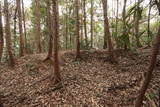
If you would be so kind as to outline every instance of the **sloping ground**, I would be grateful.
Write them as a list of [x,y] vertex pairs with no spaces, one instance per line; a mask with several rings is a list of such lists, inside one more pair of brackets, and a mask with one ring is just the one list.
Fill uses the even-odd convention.
[[[136,98],[138,94],[139,87],[143,80],[143,73],[147,71],[149,61],[150,51],[141,51],[137,53],[130,53],[117,52],[119,57],[118,56],[119,64],[112,64],[106,61],[107,53],[98,51],[87,51],[82,53],[82,60],[78,61],[74,60],[75,56],[73,52],[67,52],[63,53],[63,58],[65,58],[65,63],[61,67],[61,73],[63,78],[62,87],[50,85],[50,79],[45,79],[42,81],[38,81],[52,73],[52,67],[49,62],[44,63],[43,60],[46,56],[46,54],[41,54],[26,56],[17,60],[17,64],[15,68],[10,68],[6,65],[0,66],[0,95],[5,107],[60,107],[132,107]],[[156,103],[158,106],[160,83],[160,61],[158,60],[156,69],[154,72],[154,78],[151,83],[144,102],[144,107],[151,107]]]

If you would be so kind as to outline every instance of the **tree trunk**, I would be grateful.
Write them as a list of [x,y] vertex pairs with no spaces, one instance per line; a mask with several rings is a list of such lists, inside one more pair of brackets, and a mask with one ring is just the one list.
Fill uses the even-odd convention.
[[40,1],[39,0],[35,0],[35,31],[36,35],[35,36],[36,44],[37,52],[41,53],[42,52],[41,43],[41,26],[40,21],[41,23],[40,18]]
[[[87,29],[86,16],[86,0],[83,0],[83,7],[84,11],[83,9],[84,15],[84,20],[83,24],[84,22],[84,27],[85,39],[86,47],[88,47],[88,40],[87,33]],[[79,8],[79,5],[78,3],[78,7]],[[78,11],[80,10],[78,9]],[[77,7],[77,6],[76,5],[76,7]],[[79,14],[80,13],[78,13],[78,14]],[[78,17],[79,17],[79,16],[78,15]]]
[[158,35],[157,33],[156,43],[154,45],[151,59],[147,74],[144,82],[140,91],[138,98],[136,102],[135,107],[141,107],[142,105],[143,98],[145,93],[147,89],[152,76],[152,73],[155,67],[156,62],[157,58],[157,55],[159,51],[160,43],[160,27],[159,25]]
[[66,43],[65,46],[66,44],[66,49],[68,49],[68,13],[67,15],[68,9],[68,0],[66,0],[66,10],[65,23],[65,39]]
[[111,61],[115,62],[116,61],[115,56],[113,50],[112,42],[111,39],[111,35],[109,29],[109,25],[107,13],[107,0],[102,0],[103,7],[104,11],[103,9],[104,17],[104,29],[106,37],[106,39],[108,47],[109,52],[109,56],[111,60]]
[[47,29],[49,37],[49,42],[48,47],[49,45],[48,54],[45,60],[43,61],[51,60],[51,59],[53,52],[53,38],[52,25],[51,14],[50,9],[51,9],[50,5],[51,7],[50,3],[51,5],[50,0],[47,0],[46,5],[47,3],[47,8],[46,6],[47,12]]
[[136,11],[136,15],[135,24],[135,31],[136,43],[137,47],[142,47],[142,46],[139,39],[139,21],[140,19],[139,14],[140,6],[139,8],[140,4],[140,0],[138,0]]
[[25,51],[27,51],[27,38],[26,25],[25,13],[24,6],[24,1],[22,0],[22,6],[23,18],[23,25],[24,31],[25,43]]
[[20,56],[24,56],[25,52],[24,43],[24,37],[23,33],[22,20],[22,14],[21,9],[22,11],[21,6],[21,1],[20,0],[16,0],[18,13],[19,25],[20,41]]
[[107,0],[102,0],[103,9],[104,23],[104,42],[103,49],[106,49],[107,47],[107,26],[106,22],[107,16],[107,9],[108,11],[107,6]]
[[[153,49],[150,63],[147,74],[145,78],[145,79],[144,83],[143,83],[140,91],[136,101],[135,103],[135,107],[141,107],[142,105],[143,99],[146,91],[151,80],[153,71],[155,67],[157,59],[157,56],[159,52],[160,44],[160,25],[158,31],[155,44],[153,45]],[[155,2],[158,8],[159,14],[160,12],[160,4],[159,6],[160,2],[157,1]]]
[[58,37],[59,39],[59,20],[58,16],[59,18],[58,7],[58,0],[52,0],[53,4],[53,15],[54,13],[53,20],[54,25],[53,23],[54,27],[54,84],[56,84],[60,82],[61,80],[60,70],[59,63],[58,53],[59,49],[59,44],[58,39],[59,41]]
[[3,35],[4,37],[3,32],[2,19],[2,13],[1,0],[0,2],[0,64],[1,62],[1,61],[3,53],[4,40]]
[[[119,12],[119,0],[117,0],[117,5],[116,18],[116,36],[118,36],[118,18],[119,14],[118,16]],[[117,38],[116,40],[116,47],[118,48],[119,47],[117,42]]]
[[5,19],[5,29],[6,37],[5,35],[6,39],[6,45],[9,57],[10,65],[13,66],[15,65],[14,56],[13,58],[12,49],[11,36],[10,23],[10,17],[9,19],[10,15],[9,17],[8,4],[8,0],[4,0],[4,5]]
[[80,57],[80,46],[79,33],[79,28],[80,30],[79,25],[79,0],[76,0],[75,3],[76,9],[75,7],[76,15],[76,38],[77,36],[76,41],[77,46],[76,51],[76,59],[79,59]]
[[152,0],[150,0],[149,6],[148,17],[148,24],[147,28],[148,40],[148,45],[150,48],[150,41],[151,37],[150,39],[151,36],[150,33],[151,35],[150,31],[151,33],[150,28],[150,19],[151,11],[152,5],[151,7]]
[[[16,31],[17,30],[17,26],[16,26],[17,25],[17,5],[15,9],[15,13],[14,13],[14,43],[13,43],[13,47],[16,48],[16,40],[17,40],[17,35],[16,35],[17,32]],[[16,5],[16,4],[15,4]]]
[[130,47],[130,43],[129,36],[126,31],[127,30],[126,25],[126,17],[125,19],[126,15],[126,8],[127,0],[124,0],[123,13],[122,12],[123,24],[123,32],[124,40],[123,38],[124,44],[124,49],[126,50]]
[[91,48],[93,48],[93,13],[94,15],[93,10],[93,0],[91,0]]

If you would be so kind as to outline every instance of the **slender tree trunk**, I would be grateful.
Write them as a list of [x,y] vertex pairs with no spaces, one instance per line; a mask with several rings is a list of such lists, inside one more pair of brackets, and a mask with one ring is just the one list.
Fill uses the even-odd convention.
[[156,43],[154,45],[151,59],[147,74],[144,82],[140,91],[138,98],[136,102],[135,107],[141,107],[142,105],[143,98],[145,93],[147,89],[152,76],[152,73],[155,67],[156,62],[157,58],[157,55],[159,51],[160,45],[160,27],[159,25],[158,35],[157,33]]
[[79,28],[80,30],[79,25],[79,0],[76,0],[75,3],[76,9],[75,7],[76,15],[76,38],[77,36],[76,41],[77,46],[76,51],[76,59],[80,58],[80,41],[79,37],[80,39],[79,34]]
[[[51,7],[50,3],[51,5],[50,0],[47,0],[46,5],[47,3],[47,8],[46,6],[47,12],[47,29],[49,37],[49,45],[48,43],[49,49],[48,50],[48,54],[45,60],[43,61],[51,60],[51,59],[53,52],[53,38],[52,25],[51,14],[50,9],[51,11]],[[54,21],[54,20],[53,19],[53,21]]]
[[6,39],[6,44],[9,57],[10,65],[13,66],[15,65],[14,56],[13,58],[12,49],[11,36],[10,24],[10,20],[9,16],[10,18],[9,14],[8,5],[8,0],[4,0],[4,5],[5,19],[5,29],[6,37],[5,35]]
[[[83,42],[84,38],[83,39],[84,34],[83,36],[83,29],[84,29],[83,25],[84,27],[83,22],[83,18],[84,18],[82,14],[81,16],[81,20],[80,18],[81,22],[80,24],[81,26],[81,31],[80,42]],[[83,0],[81,0],[81,12],[84,13],[83,10]]]
[[107,13],[107,0],[102,0],[103,7],[104,11],[103,9],[104,17],[104,29],[106,36],[107,43],[109,52],[109,54],[111,61],[116,62],[115,56],[113,50],[112,42],[111,39],[111,35],[109,29],[109,25]]
[[17,7],[16,5],[14,16],[14,40],[13,47],[16,48],[16,43],[17,37],[16,33],[18,32],[16,32],[17,26],[16,27],[17,23]]
[[107,6],[107,0],[102,0],[103,7],[103,11],[104,21],[104,42],[103,49],[106,49],[107,47],[107,26],[106,22],[107,18],[107,9],[108,11]]
[[23,19],[23,25],[24,31],[25,43],[25,51],[27,51],[27,38],[26,25],[26,21],[25,14],[24,5],[24,1],[22,0],[22,7]]
[[36,3],[35,8],[35,30],[36,36],[35,34],[36,38],[35,36],[36,44],[37,52],[41,53],[42,52],[41,41],[41,26],[40,21],[41,23],[40,18],[40,1],[39,0],[35,0],[35,5]]
[[68,0],[66,0],[66,10],[65,23],[65,39],[66,43],[65,46],[66,44],[66,49],[68,49],[68,13],[67,15],[68,9]]
[[91,0],[91,48],[93,48],[93,13],[94,15],[93,10],[93,0]]
[[25,52],[24,43],[24,38],[23,31],[22,22],[22,18],[21,5],[21,1],[20,0],[16,0],[18,13],[19,25],[20,41],[20,56],[24,56]]
[[[160,25],[158,31],[155,44],[153,45],[153,49],[150,63],[147,74],[145,78],[145,79],[144,83],[143,83],[140,91],[135,104],[135,107],[141,107],[142,105],[143,99],[146,91],[151,80],[153,71],[155,67],[157,59],[157,54],[158,56],[160,45]],[[159,14],[160,12],[160,4],[159,6],[160,2],[157,1],[155,2],[158,8]]]
[[123,13],[122,12],[123,24],[123,36],[125,37],[123,41],[124,41],[124,49],[126,50],[130,47],[130,43],[129,36],[126,31],[127,30],[126,25],[126,6],[127,0],[124,0]]
[[60,70],[59,63],[59,58],[58,54],[59,48],[59,44],[58,39],[59,41],[58,37],[59,39],[59,20],[58,16],[59,18],[58,7],[58,0],[52,0],[53,4],[53,15],[54,13],[53,19],[53,23],[55,24],[53,24],[55,29],[54,30],[54,84],[56,84],[60,82],[61,80]]
[[150,31],[151,33],[150,28],[150,19],[151,11],[152,5],[151,7],[152,0],[150,0],[149,6],[148,17],[148,24],[147,28],[148,38],[148,46],[150,46],[150,38],[151,40],[150,35],[151,37],[150,33],[151,35]]
[[2,19],[2,13],[1,0],[0,3],[0,64],[1,62],[3,51],[4,41],[3,32]]
[[[84,27],[85,39],[86,46],[88,47],[88,40],[87,33],[87,29],[86,16],[86,0],[83,0],[83,7],[84,11],[83,9],[84,15],[84,20],[83,24],[84,22]],[[77,7],[79,8],[79,6]],[[79,11],[79,9],[77,10]],[[79,14],[79,13],[78,12],[78,14]],[[79,16],[78,15],[78,17],[79,17]]]
[[[117,8],[116,15],[117,13],[116,18],[116,35],[118,35],[118,18],[119,14],[118,16],[119,12],[119,0],[117,0]],[[117,43],[117,39],[116,42],[116,47],[119,47]]]
[[140,0],[138,0],[136,11],[136,15],[135,26],[135,31],[136,43],[137,47],[142,47],[142,46],[139,39],[139,23],[140,17],[139,16],[140,4]]

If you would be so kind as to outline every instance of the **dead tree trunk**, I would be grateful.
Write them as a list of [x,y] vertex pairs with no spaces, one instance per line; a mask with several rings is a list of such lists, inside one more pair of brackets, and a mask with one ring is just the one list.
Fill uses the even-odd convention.
[[58,5],[58,0],[52,0],[53,4],[53,15],[54,13],[53,20],[54,25],[53,23],[54,27],[54,57],[53,55],[54,59],[54,84],[56,84],[60,82],[61,80],[60,69],[59,64],[59,60],[58,56],[59,58],[58,54],[59,48],[59,44],[58,39],[59,41],[58,37],[59,39],[59,20]]
[[2,14],[1,1],[0,2],[0,64],[1,62],[3,52],[4,40],[3,36],[3,32],[2,19]]
[[4,5],[5,19],[5,29],[6,37],[5,35],[6,39],[6,45],[9,56],[10,65],[13,66],[15,65],[15,63],[12,51],[11,35],[10,24],[10,19],[8,7],[8,0],[4,0]]

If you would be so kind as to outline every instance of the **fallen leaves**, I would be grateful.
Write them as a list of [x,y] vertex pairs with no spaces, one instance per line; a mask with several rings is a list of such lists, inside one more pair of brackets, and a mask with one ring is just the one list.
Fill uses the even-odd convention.
[[[30,55],[17,59],[17,64],[15,68],[16,69],[12,69],[5,65],[4,64],[0,72],[0,93],[3,102],[6,107],[11,106],[15,106],[20,107],[24,106],[31,107],[43,106],[52,107],[56,106],[71,107],[89,106],[94,107],[100,107],[104,106],[113,107],[128,107],[133,106],[135,100],[139,90],[140,84],[143,80],[142,75],[147,69],[150,54],[149,51],[133,53],[132,52],[126,53],[121,52],[122,55],[118,56],[119,64],[112,64],[103,60],[107,56],[107,52],[100,50],[102,51],[86,51],[82,52],[82,59],[79,61],[75,61],[75,57],[74,52],[63,52],[63,58],[65,58],[65,63],[61,68],[62,80],[62,84],[57,86],[51,86],[50,83],[51,83],[50,79],[45,79],[39,82],[36,82],[46,77],[51,74],[52,70],[52,65],[48,62],[42,62],[46,55],[44,54],[40,54]],[[158,90],[160,85],[160,80],[159,63],[158,61],[156,70],[154,73],[152,82],[147,93],[149,93],[152,89],[152,93],[157,95]],[[145,106],[147,106],[148,102],[153,103],[158,101],[157,97],[147,100]]]

